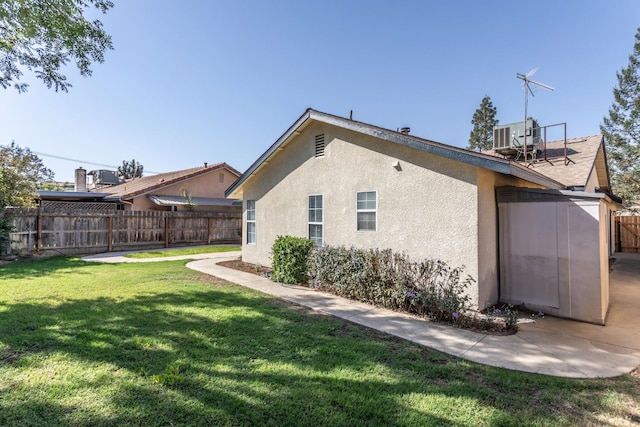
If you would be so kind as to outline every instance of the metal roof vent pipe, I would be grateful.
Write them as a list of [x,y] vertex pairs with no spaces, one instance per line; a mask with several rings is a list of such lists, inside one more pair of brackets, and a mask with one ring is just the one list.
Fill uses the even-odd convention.
[[87,192],[87,188],[86,177],[87,175],[86,170],[81,167],[80,167],[76,169],[75,170],[75,180],[74,191],[77,192]]
[[411,127],[402,127],[400,130],[400,131],[402,134],[407,135],[409,134],[411,129],[409,128]]

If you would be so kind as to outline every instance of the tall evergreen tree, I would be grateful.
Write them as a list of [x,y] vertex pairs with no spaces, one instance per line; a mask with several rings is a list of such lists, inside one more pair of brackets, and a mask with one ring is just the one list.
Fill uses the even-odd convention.
[[466,149],[480,151],[485,150],[493,149],[493,128],[498,124],[498,120],[495,118],[497,110],[493,105],[489,96],[485,95],[481,102],[480,106],[475,112],[471,121],[473,128],[470,134],[469,143]]
[[123,161],[122,166],[118,167],[118,175],[124,179],[129,179],[133,178],[142,177],[143,173],[143,165],[138,162],[134,159],[130,161]]
[[618,86],[613,89],[614,100],[609,110],[609,115],[603,119],[601,130],[605,137],[608,157],[612,175],[613,190],[628,204],[640,203],[640,28],[636,32],[633,52],[629,57],[629,62],[627,66],[617,73]]

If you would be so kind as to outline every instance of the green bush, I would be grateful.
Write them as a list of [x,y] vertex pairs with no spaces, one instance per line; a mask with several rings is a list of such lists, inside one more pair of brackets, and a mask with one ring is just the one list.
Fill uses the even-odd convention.
[[8,246],[8,243],[12,241],[9,237],[9,233],[13,230],[13,221],[6,209],[2,204],[2,200],[0,198],[0,255],[4,255],[3,254]]
[[278,236],[275,241],[272,247],[272,271],[271,280],[287,284],[294,284],[306,281],[307,273],[307,260],[309,255],[316,243],[308,239],[304,238],[288,236]]
[[459,323],[462,317],[469,309],[469,297],[465,289],[475,280],[469,276],[461,278],[464,267],[452,268],[440,260],[428,260],[413,262],[406,254],[393,252],[389,249],[361,249],[324,246],[312,251],[308,261],[308,279],[310,285],[346,297],[388,308],[427,316],[431,319]]

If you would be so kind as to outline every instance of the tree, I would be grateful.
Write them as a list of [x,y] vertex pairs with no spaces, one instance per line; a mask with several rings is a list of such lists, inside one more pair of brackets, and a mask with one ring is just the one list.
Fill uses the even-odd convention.
[[124,179],[129,179],[138,177],[142,177],[143,173],[143,165],[139,163],[134,159],[130,161],[123,161],[122,166],[118,167],[118,175]]
[[475,112],[471,121],[473,128],[470,134],[469,143],[466,149],[480,151],[485,150],[493,149],[493,128],[498,124],[498,120],[495,118],[497,109],[493,105],[489,96],[485,95],[481,102],[480,106]]
[[11,206],[26,207],[34,205],[37,196],[36,187],[39,183],[53,179],[53,172],[44,166],[42,160],[27,148],[21,148],[13,142],[8,146],[0,146],[0,254],[4,251],[6,242],[9,241],[7,233],[13,229],[13,221],[7,213],[6,207]]
[[640,202],[640,28],[636,32],[633,52],[629,57],[629,62],[627,66],[617,73],[618,86],[613,89],[614,100],[610,108],[608,117],[604,117],[601,131],[605,137],[607,152],[612,174],[612,182],[614,191],[628,204]]
[[27,91],[28,85],[20,82],[24,69],[31,71],[49,87],[67,92],[71,85],[62,71],[70,61],[74,61],[82,76],[90,76],[92,62],[103,63],[105,50],[113,49],[111,38],[103,29],[102,24],[99,20],[88,21],[84,15],[87,10],[93,7],[105,14],[113,5],[112,0],[1,0],[0,5],[0,85],[5,89],[12,86],[20,92]]
[[22,148],[13,142],[7,146],[0,146],[0,209],[9,206],[33,206],[37,197],[36,188],[39,183],[52,180],[54,175],[52,171],[45,167],[41,159],[27,148]]
[[6,203],[4,200],[4,194],[0,192],[0,255],[4,254],[8,242],[10,242],[8,233],[14,229],[12,219],[7,212],[6,208]]

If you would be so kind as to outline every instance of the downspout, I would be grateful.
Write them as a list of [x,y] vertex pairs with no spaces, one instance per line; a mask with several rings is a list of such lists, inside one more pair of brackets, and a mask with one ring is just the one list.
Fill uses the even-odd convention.
[[496,258],[497,268],[496,273],[498,289],[498,300],[495,302],[498,303],[501,301],[501,271],[500,248],[501,248],[500,241],[500,214],[499,207],[498,203],[497,190],[494,185],[494,199],[496,210],[496,215],[495,219],[496,225]]

